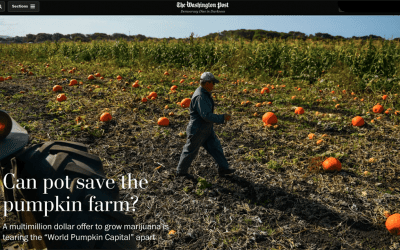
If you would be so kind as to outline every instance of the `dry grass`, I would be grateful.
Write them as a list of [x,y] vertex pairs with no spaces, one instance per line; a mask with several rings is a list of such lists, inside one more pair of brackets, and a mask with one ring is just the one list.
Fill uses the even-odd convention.
[[[41,77],[21,75],[10,81],[0,82],[0,107],[10,112],[14,118],[30,132],[30,145],[50,140],[70,140],[87,144],[92,152],[102,159],[108,177],[118,179],[129,172],[135,177],[149,180],[149,188],[134,193],[141,198],[136,205],[136,212],[131,213],[137,224],[166,224],[177,233],[169,235],[167,230],[134,232],[140,234],[157,234],[157,240],[138,242],[139,249],[371,249],[393,249],[400,241],[388,233],[384,226],[385,218],[382,211],[398,212],[399,188],[399,147],[400,143],[399,116],[372,113],[371,107],[379,101],[386,108],[400,109],[397,92],[385,92],[389,97],[385,102],[380,98],[384,92],[357,92],[358,101],[351,95],[354,76],[337,69],[330,70],[313,85],[301,80],[287,78],[270,79],[269,84],[287,85],[283,88],[278,86],[267,95],[252,92],[255,87],[259,90],[266,85],[266,81],[246,79],[237,84],[232,84],[236,79],[223,80],[215,89],[216,113],[233,112],[232,120],[226,125],[215,125],[215,131],[220,140],[229,163],[238,172],[232,177],[218,178],[212,158],[202,148],[189,171],[203,181],[193,181],[173,177],[185,140],[177,134],[185,131],[189,118],[188,112],[175,104],[197,88],[197,84],[160,83],[155,75],[166,70],[143,69],[142,73],[132,73],[128,80],[110,82],[108,77],[104,80],[87,81],[86,74],[77,72],[73,77],[84,84],[70,87],[67,80],[49,75]],[[342,162],[342,172],[324,173],[320,163],[329,156],[337,157]],[[274,112],[278,118],[278,128],[263,127],[261,116],[267,111]],[[65,103],[57,103],[51,89],[56,84],[61,84],[68,98]],[[198,82],[199,73],[187,70],[174,70],[171,78],[180,79],[184,73]],[[165,128],[156,125],[156,120],[172,111],[176,114],[170,118],[170,126]],[[140,99],[151,90],[160,94],[156,100],[141,104]],[[367,124],[359,128],[351,126],[351,118],[360,114]],[[99,117],[108,108],[114,119],[108,123],[99,122]],[[295,115],[293,109],[298,106],[305,108],[305,115]],[[138,78],[142,88],[134,89],[129,86]],[[177,94],[167,94],[170,86],[177,84]],[[8,217],[1,223],[16,223],[16,218]],[[254,106],[265,101],[273,101],[272,105]],[[245,99],[252,102],[246,106],[240,105]],[[307,136],[313,132],[317,138],[310,140]],[[75,119],[78,115],[83,118],[78,125]],[[127,190],[121,190],[121,198],[126,196]],[[339,94],[345,88],[348,94]],[[102,71],[98,68],[89,73]],[[254,117],[255,111],[262,115]],[[245,87],[249,93],[242,93]],[[341,108],[334,108],[339,102]],[[319,138],[324,141],[317,145]],[[301,87],[301,92],[293,87]],[[333,89],[337,94],[329,94]],[[91,85],[100,85],[97,89]],[[295,94],[298,98],[290,99]]]

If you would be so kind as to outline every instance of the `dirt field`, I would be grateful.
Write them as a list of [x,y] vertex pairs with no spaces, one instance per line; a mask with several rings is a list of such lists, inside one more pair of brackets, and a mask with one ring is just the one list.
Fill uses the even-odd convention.
[[[56,84],[62,85],[69,97],[85,99],[100,105],[103,99],[114,93],[112,88],[98,92],[89,91],[83,84],[68,89],[66,81],[27,77],[28,80],[20,79],[0,83],[0,109],[9,110],[15,120],[26,127],[30,135],[30,144],[62,139],[87,144],[91,152],[101,157],[108,178],[118,179],[129,173],[139,179],[146,179],[150,182],[148,189],[133,191],[139,198],[135,212],[131,212],[136,224],[150,225],[167,224],[169,230],[148,230],[134,233],[146,235],[156,234],[156,240],[138,242],[138,249],[400,249],[400,240],[386,231],[383,211],[399,212],[399,168],[400,130],[391,119],[385,118],[374,125],[367,118],[365,126],[358,128],[329,121],[322,123],[313,118],[315,112],[334,114],[350,121],[354,114],[346,109],[334,109],[311,104],[307,109],[307,116],[299,118],[291,115],[293,103],[281,101],[287,108],[268,107],[279,119],[279,129],[267,129],[260,124],[261,117],[255,117],[249,113],[241,116],[240,100],[232,100],[232,105],[240,105],[228,125],[214,125],[230,166],[238,171],[231,177],[218,177],[216,164],[202,147],[190,170],[197,180],[193,181],[174,176],[185,139],[177,134],[185,131],[189,118],[187,110],[172,108],[166,111],[159,108],[172,102],[159,97],[158,103],[143,104],[124,93],[115,96],[113,100],[122,104],[117,109],[114,105],[112,122],[98,125],[91,124],[89,129],[74,129],[75,117],[85,112],[85,120],[96,119],[99,113],[96,105],[84,106],[76,111],[76,107],[60,110],[47,106],[54,93],[46,91]],[[341,161],[343,168],[341,172],[325,173],[319,168],[310,171],[313,165],[312,160],[318,155],[334,155]],[[158,127],[154,119],[172,111],[176,114],[170,118],[170,126],[165,128]],[[324,134],[324,143],[318,145],[307,137],[311,132],[320,137]],[[15,216],[0,217],[1,223],[19,224]],[[216,105],[222,105],[221,93],[217,87]],[[128,191],[122,189],[119,197],[124,198]],[[175,234],[168,235],[170,230],[176,230]],[[15,242],[7,242],[6,247]]]

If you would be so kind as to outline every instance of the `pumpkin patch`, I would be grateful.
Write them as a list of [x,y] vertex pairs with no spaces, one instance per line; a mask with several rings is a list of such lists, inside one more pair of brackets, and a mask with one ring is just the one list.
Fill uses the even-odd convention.
[[[393,71],[398,65],[383,67],[376,59],[376,72],[368,72],[371,66],[365,55],[387,55],[388,59],[394,61],[400,47],[392,46],[381,47],[378,41],[372,41],[376,50],[369,50],[366,40],[355,41],[353,50],[335,37],[328,44],[320,41],[321,37],[304,41],[302,36],[293,35],[273,40],[259,32],[266,41],[224,41],[226,33],[221,36],[210,36],[211,43],[195,38],[176,40],[135,41],[134,35],[129,37],[130,41],[73,42],[59,42],[65,51],[58,50],[54,43],[26,44],[0,45],[3,55],[0,82],[0,108],[9,111],[30,132],[32,144],[55,140],[70,140],[87,144],[104,159],[105,174],[116,179],[128,175],[146,177],[150,188],[138,190],[137,223],[142,223],[162,220],[178,232],[164,236],[174,240],[172,246],[169,241],[144,241],[139,244],[143,248],[194,248],[281,249],[302,248],[389,249],[395,242],[398,231],[395,217],[387,211],[398,212],[395,202],[399,195],[398,184],[399,148],[395,141],[400,135],[399,77]],[[189,171],[195,178],[193,182],[174,175],[185,141],[200,130],[187,130],[187,123],[196,116],[195,111],[189,109],[193,95],[198,88],[201,75],[200,71],[211,71],[219,81],[210,93],[200,92],[212,97],[213,101],[205,104],[204,111],[214,110],[215,115],[207,114],[202,124],[212,127],[230,167],[237,170],[233,176],[226,179],[218,176],[219,165],[214,164],[212,157],[202,157],[208,151],[201,148]],[[42,51],[35,61],[30,52],[18,57],[20,51]],[[201,188],[195,182],[209,182],[213,187]],[[231,114],[231,121],[222,123],[222,114]],[[245,236],[247,229],[255,229],[256,235]],[[46,59],[46,48],[54,54]],[[313,167],[310,162],[317,158],[318,165]],[[320,241],[311,245],[319,236]],[[153,218],[159,213],[161,218]]]

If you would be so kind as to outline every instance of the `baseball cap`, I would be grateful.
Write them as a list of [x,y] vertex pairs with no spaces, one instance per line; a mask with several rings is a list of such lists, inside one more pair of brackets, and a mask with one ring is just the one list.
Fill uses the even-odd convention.
[[201,80],[205,82],[207,82],[211,81],[215,83],[219,83],[219,80],[216,79],[212,73],[208,72],[205,72],[201,75],[200,80]]

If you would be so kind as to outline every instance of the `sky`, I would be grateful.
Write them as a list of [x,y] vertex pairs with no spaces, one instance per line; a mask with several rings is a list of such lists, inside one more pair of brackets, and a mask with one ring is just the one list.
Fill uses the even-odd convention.
[[80,33],[84,34],[103,33],[111,35],[115,33],[123,33],[127,35],[134,35],[141,34],[147,37],[164,38],[172,37],[179,38],[188,38],[193,31],[195,37],[201,37],[209,34],[226,30],[251,29],[257,29],[281,32],[298,31],[306,34],[325,33],[335,36],[339,35],[344,37],[376,35],[387,39],[400,38],[400,16],[4,16],[0,17],[0,36],[23,36],[30,34],[46,33],[50,34],[57,33],[65,34]]

